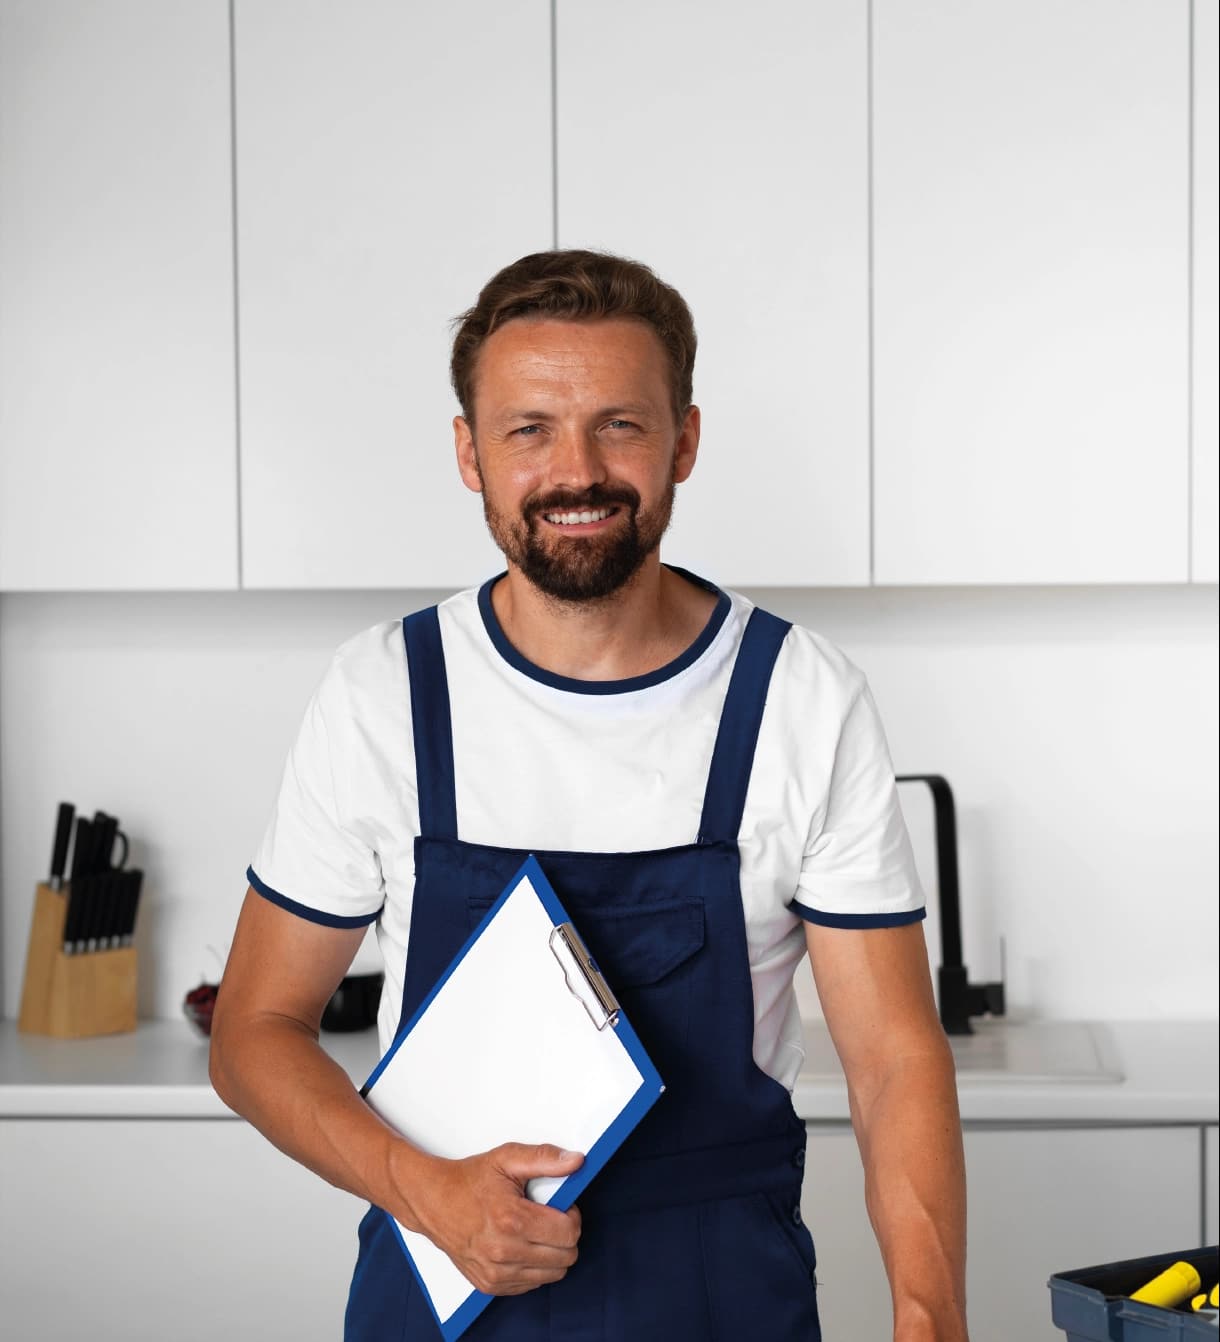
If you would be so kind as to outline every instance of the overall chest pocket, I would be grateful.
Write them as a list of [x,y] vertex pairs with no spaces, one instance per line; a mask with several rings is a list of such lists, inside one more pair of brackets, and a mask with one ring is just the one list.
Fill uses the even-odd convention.
[[705,938],[704,915],[701,903],[691,898],[622,907],[588,907],[569,910],[574,922],[611,986],[616,992],[655,986],[683,967],[702,950]]
[[[636,903],[596,903],[563,899],[569,916],[659,1070],[671,1072],[683,1062],[706,935],[703,904],[699,899],[679,897]],[[475,927],[495,900],[473,895],[469,900],[470,926]]]

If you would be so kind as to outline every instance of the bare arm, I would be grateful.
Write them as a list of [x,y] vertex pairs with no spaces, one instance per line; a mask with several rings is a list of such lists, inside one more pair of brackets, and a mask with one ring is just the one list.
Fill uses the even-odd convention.
[[551,1148],[508,1145],[466,1160],[452,1161],[428,1156],[398,1136],[364,1102],[345,1073],[317,1043],[321,1014],[363,940],[364,929],[331,929],[282,910],[251,890],[246,896],[213,1016],[210,1075],[219,1096],[286,1153],[334,1184],[386,1210],[408,1228],[420,1230],[446,1251],[473,1284],[493,1294],[514,1294],[562,1277],[575,1258],[580,1225],[576,1208],[565,1214],[534,1204],[524,1197],[525,1180],[541,1174],[565,1174],[579,1167],[582,1160]]
[[965,1178],[953,1059],[935,1010],[922,929],[917,925],[859,931],[805,924],[811,963],[827,1024],[846,1075],[852,1120],[865,1170],[867,1206],[889,1278],[894,1304],[894,1342],[965,1342]]

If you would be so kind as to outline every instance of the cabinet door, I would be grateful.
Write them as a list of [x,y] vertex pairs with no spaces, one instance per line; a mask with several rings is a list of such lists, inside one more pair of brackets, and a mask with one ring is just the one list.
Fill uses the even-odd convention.
[[[1008,1130],[968,1129],[964,1136],[968,1192],[967,1298],[971,1337],[1050,1342],[1062,1336],[1052,1324],[1047,1280],[1053,1273],[1103,1262],[1190,1247],[1198,1236],[1199,1138],[1195,1128],[1041,1130],[1027,1127]],[[827,1338],[888,1338],[892,1316],[888,1283],[865,1209],[863,1172],[853,1136],[848,1129],[810,1125],[802,1209],[817,1245],[819,1309]]]
[[801,1213],[815,1240],[818,1305],[823,1335],[828,1339],[883,1339],[892,1336],[891,1295],[876,1239],[865,1208],[863,1171],[855,1137],[850,1127],[809,1126]]
[[1220,343],[1218,336],[1218,253],[1220,246],[1220,189],[1218,181],[1220,90],[1218,86],[1219,6],[1216,0],[1195,0],[1193,12],[1193,243],[1192,254],[1193,278],[1192,553],[1192,579],[1215,584],[1220,576],[1220,547],[1218,523],[1218,457],[1220,453],[1220,422],[1218,418]]
[[681,490],[665,555],[716,580],[732,584],[847,585],[868,582],[867,7],[850,0],[763,0],[749,7],[681,0],[661,6],[642,0],[560,0],[557,9],[557,191],[559,244],[611,250],[643,260],[682,292],[692,309],[699,339],[694,396],[704,415],[698,468]]
[[1179,582],[1188,577],[1189,0],[991,0],[976,4],[878,0],[874,7],[875,574],[885,584]]
[[224,0],[169,5],[151,0],[0,0],[0,511],[0,590],[218,588],[237,585],[237,505],[228,8]]
[[1056,1273],[1102,1263],[1190,1248],[1199,1231],[1199,1145],[1198,1128],[1144,1129],[968,1131],[965,1136],[969,1200],[968,1303],[972,1336],[1020,1338],[1029,1342],[1053,1342],[1063,1336],[1053,1325],[1047,1278]]
[[553,230],[550,25],[548,0],[453,0],[447,4],[408,5],[392,0],[239,0],[234,8],[241,383],[243,585],[250,587],[430,587],[474,584],[502,567],[484,528],[480,502],[459,482],[450,423],[458,408],[448,386],[449,321],[474,302],[483,283],[505,263],[551,245]]
[[347,1289],[356,1253],[355,1228],[365,1206],[287,1159],[245,1123],[233,1120],[115,1120],[0,1120],[0,1293],[7,1336],[35,1342],[87,1337],[93,1342],[162,1342],[168,1338],[292,1338],[299,1342],[331,1342],[341,1335]]

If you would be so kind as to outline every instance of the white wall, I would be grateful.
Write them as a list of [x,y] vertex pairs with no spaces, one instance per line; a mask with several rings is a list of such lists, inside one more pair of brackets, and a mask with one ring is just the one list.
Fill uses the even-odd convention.
[[[958,799],[966,959],[975,980],[998,975],[1000,934],[1007,940],[1010,1002],[1017,1009],[1059,1019],[1217,1016],[1217,588],[1213,587],[775,590],[751,596],[838,641],[871,676],[899,772],[943,772]],[[118,813],[132,838],[133,862],[148,872],[140,929],[142,1014],[174,1015],[185,991],[218,967],[207,947],[224,952],[245,886],[244,871],[273,801],[283,760],[301,711],[334,646],[355,630],[436,599],[436,593],[9,594],[0,598],[0,884],[4,1015],[17,1013],[33,886],[47,875],[56,802]],[[907,790],[908,816],[930,873],[930,804],[919,790]]]

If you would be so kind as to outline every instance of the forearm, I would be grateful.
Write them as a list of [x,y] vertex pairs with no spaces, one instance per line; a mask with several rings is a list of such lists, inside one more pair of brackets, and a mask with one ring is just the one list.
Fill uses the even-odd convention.
[[852,1097],[852,1114],[865,1168],[867,1206],[889,1278],[894,1304],[894,1342],[965,1342],[965,1234],[966,1204],[963,1154],[952,1058],[947,1043],[930,1045],[928,1050],[894,1059],[872,1094]]
[[215,1023],[210,1066],[212,1084],[222,1099],[282,1151],[334,1185],[387,1210],[412,1229],[418,1225],[411,1193],[430,1177],[429,1158],[398,1136],[362,1099],[344,1070],[322,1049],[315,1034],[304,1024],[287,1016],[268,1013]]
[[320,1048],[315,1034],[303,1023],[288,1016],[265,1014],[233,1022],[213,1037],[212,1083],[223,1099],[282,1150],[330,1182],[390,1212],[405,1227],[425,1233],[479,1289],[492,1294],[517,1294],[561,1278],[576,1259],[581,1220],[575,1207],[565,1213],[532,1204],[524,1191],[529,1178],[571,1174],[584,1158],[552,1147],[506,1145],[459,1161],[429,1156],[396,1134],[361,1099],[343,1070]]

